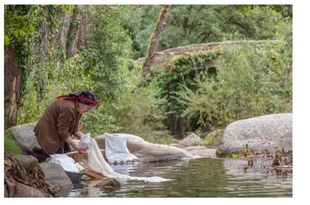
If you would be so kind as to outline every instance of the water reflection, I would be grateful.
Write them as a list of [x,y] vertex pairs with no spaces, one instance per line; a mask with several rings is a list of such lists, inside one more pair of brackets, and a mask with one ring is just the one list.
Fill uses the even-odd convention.
[[285,176],[279,176],[271,169],[267,169],[262,167],[259,161],[255,162],[253,167],[248,167],[245,159],[223,159],[199,158],[188,161],[178,161],[155,163],[146,164],[114,165],[112,167],[116,172],[132,176],[143,177],[150,177],[157,176],[174,180],[165,182],[155,183],[138,180],[120,181],[121,185],[121,189],[116,191],[112,194],[101,191],[94,186],[98,181],[81,182],[83,188],[77,189],[73,189],[70,193],[68,197],[124,197],[128,198],[147,197],[292,197],[292,173],[289,173]]

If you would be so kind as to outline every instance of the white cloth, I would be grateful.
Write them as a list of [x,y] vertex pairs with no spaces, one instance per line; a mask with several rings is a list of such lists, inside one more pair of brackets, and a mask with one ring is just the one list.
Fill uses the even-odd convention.
[[116,163],[122,162],[131,161],[138,158],[136,156],[130,153],[127,147],[126,141],[126,137],[121,135],[115,134],[104,133],[105,139],[105,150],[106,156],[109,162],[111,163],[118,162]]
[[96,172],[108,177],[113,177],[118,175],[118,173],[115,173],[111,166],[104,160],[103,156],[99,147],[98,146],[96,141],[92,138],[91,138],[89,133],[85,134],[82,134],[81,140],[79,142],[79,146],[87,146],[88,148],[87,155],[88,153],[88,165]]
[[[115,172],[114,171],[110,165],[104,160],[103,156],[99,147],[97,144],[96,140],[90,137],[90,134],[88,134],[81,138],[79,142],[79,146],[82,145],[87,145],[88,147],[88,152],[87,150],[88,158],[88,164],[94,171],[103,175],[103,176],[120,179],[129,180],[142,180],[146,182],[157,182],[170,181],[170,179],[166,179],[159,177],[155,176],[151,177],[133,177],[125,175]],[[127,147],[126,148],[128,151]]]
[[74,159],[73,159],[66,154],[52,154],[54,155],[50,155],[50,157],[45,160],[48,162],[52,162],[60,165],[61,166],[62,166],[65,171],[74,172],[79,172],[79,171],[75,163]]

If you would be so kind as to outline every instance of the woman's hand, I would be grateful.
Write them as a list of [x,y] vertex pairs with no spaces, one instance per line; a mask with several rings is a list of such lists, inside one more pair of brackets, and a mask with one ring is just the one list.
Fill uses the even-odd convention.
[[81,146],[83,147],[79,146],[78,146],[76,150],[79,154],[87,154],[88,147]]
[[88,147],[86,146],[78,146],[71,137],[68,137],[67,140],[65,140],[70,146],[80,154],[86,154],[87,152]]

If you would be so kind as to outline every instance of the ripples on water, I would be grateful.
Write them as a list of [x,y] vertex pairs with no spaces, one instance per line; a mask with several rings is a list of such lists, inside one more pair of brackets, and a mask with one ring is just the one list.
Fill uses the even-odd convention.
[[274,197],[292,197],[292,175],[291,171],[284,175],[279,175],[270,167],[262,166],[262,162],[256,161],[253,167],[248,167],[246,159],[222,159],[200,158],[187,161],[182,161],[166,162],[145,164],[123,165],[112,166],[115,172],[137,177],[153,177],[155,176],[173,180],[160,183],[137,180],[121,181],[121,189],[108,193],[100,190],[93,186],[99,181],[84,181],[79,184],[76,184],[74,189],[70,192],[68,197],[116,197],[120,198],[165,197]]

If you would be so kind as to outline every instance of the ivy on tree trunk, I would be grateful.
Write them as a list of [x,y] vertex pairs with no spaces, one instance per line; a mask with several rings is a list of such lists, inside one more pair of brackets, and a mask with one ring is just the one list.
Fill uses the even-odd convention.
[[150,39],[150,42],[147,50],[147,54],[142,68],[143,70],[143,77],[145,80],[147,76],[151,71],[152,62],[155,54],[157,50],[161,34],[166,24],[167,19],[169,14],[169,9],[171,5],[166,5],[164,6],[163,6],[160,12],[159,17],[156,24],[155,28]]

